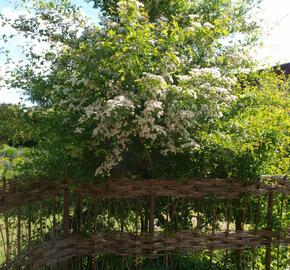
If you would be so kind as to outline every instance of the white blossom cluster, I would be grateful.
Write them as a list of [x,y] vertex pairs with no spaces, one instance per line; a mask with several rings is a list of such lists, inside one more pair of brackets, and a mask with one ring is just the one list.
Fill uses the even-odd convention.
[[[188,72],[188,74],[179,76],[179,81],[177,85],[171,83],[167,83],[163,76],[147,73],[141,78],[135,81],[140,93],[128,93],[126,96],[123,89],[123,95],[115,95],[116,89],[108,87],[108,91],[107,95],[112,97],[103,102],[96,102],[84,108],[84,114],[80,120],[80,127],[77,128],[76,132],[82,132],[82,125],[87,121],[93,121],[97,124],[92,133],[92,138],[98,138],[99,142],[111,140],[114,147],[107,155],[104,161],[96,170],[96,174],[101,175],[107,175],[122,159],[123,153],[127,150],[132,138],[138,138],[143,141],[155,144],[163,155],[167,155],[171,153],[177,153],[194,149],[199,146],[194,137],[194,130],[198,124],[200,118],[205,119],[215,116],[221,116],[221,107],[225,104],[229,104],[232,100],[230,80],[223,77],[218,69],[214,68],[212,69],[194,69]],[[206,75],[209,81],[215,80],[215,83],[207,83],[200,78]],[[175,99],[171,100],[173,94]],[[117,92],[122,92],[121,88]],[[186,103],[190,105],[183,105]]]
[[206,22],[202,24],[200,21],[200,19],[199,15],[195,14],[190,14],[189,16],[188,14],[189,21],[190,19],[190,24],[186,29],[187,32],[194,33],[198,30],[204,28],[209,29],[211,30],[215,28],[214,25],[209,22]]

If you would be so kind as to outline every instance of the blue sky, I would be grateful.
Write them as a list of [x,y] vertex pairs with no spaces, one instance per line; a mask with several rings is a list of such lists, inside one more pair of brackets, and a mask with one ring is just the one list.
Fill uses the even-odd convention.
[[[257,16],[263,20],[264,34],[263,36],[264,46],[251,53],[261,64],[267,64],[272,65],[280,63],[290,62],[290,36],[289,32],[290,22],[290,0],[262,0],[261,9],[255,16]],[[15,89],[11,90],[3,89],[0,92],[0,103],[17,103],[21,101],[21,93]],[[91,20],[96,21],[98,20],[98,11],[92,8],[94,4],[90,3],[87,3],[83,0],[71,0],[75,4],[81,6],[84,12]],[[10,16],[16,16],[17,12],[11,3],[11,0],[0,0],[0,13]],[[9,45],[14,58],[21,58],[21,54],[15,44],[11,44]],[[4,58],[0,56],[0,65],[3,64]],[[0,35],[4,30],[0,28]],[[19,38],[18,42],[22,42]],[[15,43],[18,43],[16,39]],[[0,75],[0,81],[1,79],[1,73]]]

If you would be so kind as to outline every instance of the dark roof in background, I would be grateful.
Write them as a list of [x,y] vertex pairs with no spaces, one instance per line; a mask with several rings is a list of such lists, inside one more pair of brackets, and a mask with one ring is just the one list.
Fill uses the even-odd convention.
[[279,65],[273,67],[274,71],[278,74],[284,73],[284,75],[289,75],[290,73],[290,63],[287,63]]

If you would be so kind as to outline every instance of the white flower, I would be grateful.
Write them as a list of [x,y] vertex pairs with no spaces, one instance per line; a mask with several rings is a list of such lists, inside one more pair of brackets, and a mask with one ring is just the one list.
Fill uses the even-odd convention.
[[192,77],[209,76],[210,76],[217,79],[221,79],[221,75],[220,71],[216,68],[194,68],[189,71],[189,73]]
[[212,29],[214,28],[214,25],[210,24],[212,23],[207,22],[206,23],[205,22],[203,26],[207,28]]
[[190,26],[188,27],[187,28],[186,26],[185,31],[189,33],[194,33],[196,31],[196,27]]
[[81,128],[77,127],[74,132],[77,133],[82,133],[84,130],[84,128]]
[[143,111],[144,116],[148,116],[150,113],[158,111],[162,111],[163,107],[162,102],[155,100],[150,100],[145,102],[145,109]]
[[192,139],[190,142],[185,143],[181,145],[181,148],[196,148],[201,147],[195,142],[196,141]]
[[192,20],[195,20],[199,18],[200,16],[197,14],[191,14],[187,16]]
[[119,107],[122,107],[134,109],[134,105],[132,101],[125,97],[126,96],[120,95],[122,96],[117,96],[113,99],[111,99],[107,101],[107,105],[109,110],[114,110]]
[[179,112],[180,117],[183,119],[194,119],[195,115],[195,113],[191,111],[187,110],[183,110]]
[[199,28],[203,27],[201,26],[203,25],[199,22],[193,21],[192,20],[191,25],[194,29]]
[[116,28],[120,25],[118,23],[114,22],[110,22],[109,25],[111,28]]
[[186,82],[190,80],[192,78],[188,75],[179,75],[178,78],[180,81]]
[[225,88],[221,87],[217,87],[216,90],[218,93],[223,94],[228,94],[229,92],[229,90]]
[[155,46],[157,42],[156,40],[152,39],[148,39],[148,43],[152,46]]

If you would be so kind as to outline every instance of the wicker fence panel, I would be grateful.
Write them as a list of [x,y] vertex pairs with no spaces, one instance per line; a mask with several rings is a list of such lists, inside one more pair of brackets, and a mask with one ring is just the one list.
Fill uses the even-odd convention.
[[[106,199],[113,198],[136,198],[151,195],[167,197],[187,197],[196,198],[211,197],[223,199],[232,199],[237,198],[243,195],[260,195],[265,194],[271,191],[287,195],[290,195],[290,183],[287,178],[272,178],[270,183],[260,182],[253,184],[244,184],[223,179],[192,179],[183,181],[156,179],[152,180],[148,179],[135,181],[131,180],[110,180],[103,184],[86,184],[74,185],[70,187],[72,192],[81,194],[85,196],[89,196]],[[40,201],[46,197],[53,197],[60,193],[64,188],[64,184],[51,181],[39,181],[30,183],[11,183],[7,187],[0,190],[0,213],[13,209],[20,205],[24,205],[33,202]],[[68,181],[68,186],[72,183],[74,181]]]
[[14,269],[20,266],[28,266],[32,269],[38,269],[42,266],[47,265],[55,265],[76,256],[104,254],[127,255],[139,255],[152,257],[161,256],[169,252],[174,253],[201,250],[228,249],[240,249],[257,247],[266,244],[270,236],[273,244],[283,243],[284,244],[290,244],[290,235],[285,232],[283,233],[284,237],[267,231],[257,232],[220,232],[208,235],[190,231],[183,231],[172,235],[168,235],[161,233],[156,234],[149,238],[146,236],[122,233],[111,235],[98,235],[94,236],[89,239],[84,239],[76,237],[54,240],[44,243],[34,248],[28,252],[22,254],[4,265],[1,269]]
[[[103,184],[77,184],[73,181],[65,181],[61,183],[50,181],[19,182],[15,181],[7,182],[0,191],[0,213],[3,217],[3,223],[0,227],[0,239],[6,258],[6,262],[0,269],[15,269],[29,265],[28,269],[38,269],[45,265],[54,265],[76,256],[106,254],[156,256],[163,254],[201,250],[228,249],[240,249],[264,245],[267,249],[266,258],[268,270],[271,263],[270,257],[272,244],[290,244],[290,231],[285,228],[279,232],[272,231],[273,219],[273,193],[279,193],[286,197],[290,196],[290,181],[284,177],[268,177],[254,184],[245,184],[226,179],[191,179],[183,181],[158,179],[134,180],[110,180]],[[211,233],[207,230],[178,231],[171,234],[163,232],[154,232],[155,198],[171,198],[183,200],[205,200],[213,198],[229,202],[234,199],[244,196],[260,196],[268,195],[268,211],[267,228],[263,231],[232,231],[228,228],[225,232],[215,231],[216,219],[214,205],[212,220],[208,222]],[[99,231],[94,227],[86,228],[92,236],[88,238],[80,237],[82,228],[91,225],[84,222],[82,207],[86,208],[87,213],[94,212],[97,204],[105,210],[105,215],[108,219],[115,213],[110,213],[107,203],[114,201],[135,200],[136,202],[141,198],[145,198],[148,202],[148,234],[140,234],[138,222],[140,214],[136,205],[130,210],[136,217],[136,229],[135,233],[124,230],[124,223],[120,225],[122,232],[111,231],[106,234]],[[88,198],[93,202],[89,207]],[[117,206],[122,209],[122,202]],[[38,214],[33,217],[32,212]]]

